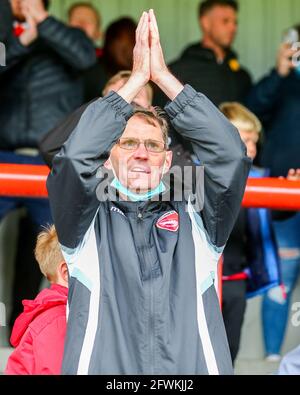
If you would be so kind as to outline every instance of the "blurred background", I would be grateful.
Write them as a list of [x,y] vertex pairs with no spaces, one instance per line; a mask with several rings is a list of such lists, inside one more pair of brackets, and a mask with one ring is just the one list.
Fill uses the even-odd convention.
[[[256,80],[274,65],[274,58],[278,48],[278,44],[282,38],[283,31],[291,26],[300,23],[300,11],[299,0],[288,0],[284,1],[278,0],[239,0],[239,31],[234,46],[238,53],[241,64],[246,66]],[[199,40],[199,29],[197,17],[198,0],[113,0],[107,1],[93,0],[91,1],[102,15],[103,30],[114,20],[122,16],[131,16],[137,21],[143,10],[153,8],[156,13],[160,30],[161,38],[167,61],[170,62],[177,58],[187,44]],[[63,20],[67,20],[67,10],[74,0],[53,0],[50,11]]]

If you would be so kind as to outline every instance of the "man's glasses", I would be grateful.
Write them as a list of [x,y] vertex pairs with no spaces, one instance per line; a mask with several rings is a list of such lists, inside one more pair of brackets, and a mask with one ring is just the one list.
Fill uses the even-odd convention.
[[145,147],[148,152],[155,153],[160,153],[166,150],[166,146],[163,142],[155,140],[149,139],[144,140],[140,140],[136,138],[120,138],[117,142],[120,148],[130,151],[133,151],[138,149],[140,145],[140,144],[144,144]]

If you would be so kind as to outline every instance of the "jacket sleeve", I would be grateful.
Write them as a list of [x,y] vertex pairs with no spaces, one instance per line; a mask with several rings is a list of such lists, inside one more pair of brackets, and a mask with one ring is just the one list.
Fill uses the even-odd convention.
[[212,244],[217,247],[223,247],[226,243],[238,215],[247,179],[251,164],[251,160],[246,155],[246,149],[240,138],[236,129],[210,101],[202,94],[196,92],[191,86],[186,85],[183,91],[171,103],[166,106],[166,110],[170,117],[173,126],[183,137],[191,142],[194,153],[199,161],[204,165],[204,205],[201,214],[204,225]]
[[0,74],[4,74],[14,66],[20,62],[24,56],[28,55],[31,51],[31,49],[32,48],[23,46],[17,37],[10,35],[6,41],[4,42],[6,50],[6,65],[4,66],[0,66]]
[[39,149],[42,156],[47,165],[51,168],[54,156],[59,152],[63,145],[67,140],[70,135],[77,125],[82,115],[91,102],[82,106],[69,115],[54,128],[47,133],[42,138],[39,142]]
[[8,1],[9,0],[3,0],[1,1],[0,2],[0,42],[4,42],[12,29],[12,15],[10,5]]
[[0,40],[5,46],[5,56],[6,66],[0,66],[0,74],[4,74],[9,70],[16,64],[25,56],[31,52],[32,48],[31,46],[26,47],[22,45],[17,37],[12,34],[13,25],[13,21],[11,9],[8,0],[2,0],[0,3]]
[[68,27],[63,23],[57,20],[53,17],[49,16],[43,22],[38,25],[38,35],[71,66],[78,70],[84,70],[96,63],[96,56],[94,47],[92,42],[80,29]]
[[275,69],[269,75],[265,77],[253,87],[248,96],[245,103],[249,109],[255,113],[259,117],[263,120],[268,119],[281,96],[281,89],[284,78],[279,75]]
[[111,149],[117,140],[122,134],[126,126],[127,121],[132,114],[132,107],[115,92],[110,92],[105,98],[97,100],[88,106],[82,115],[77,126],[73,130],[69,138],[60,151],[54,158],[52,170],[48,178],[47,183],[52,213],[60,242],[65,247],[73,249],[79,246],[95,215],[99,206],[99,202],[96,195],[96,189],[101,180],[97,176],[97,171],[103,164],[108,157]]
[[34,374],[35,368],[35,364],[33,350],[33,340],[30,329],[29,327],[24,334],[20,343],[12,353],[9,358],[7,364],[4,374],[8,375],[30,375]]

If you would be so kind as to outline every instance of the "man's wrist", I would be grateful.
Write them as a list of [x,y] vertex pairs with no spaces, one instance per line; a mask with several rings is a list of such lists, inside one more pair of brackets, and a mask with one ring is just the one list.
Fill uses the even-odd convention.
[[281,67],[277,67],[276,69],[277,73],[281,78],[285,78],[290,74],[291,70],[287,69],[282,69]]
[[169,99],[173,101],[184,88],[183,84],[170,72],[168,70],[165,72],[163,72],[158,75],[154,78],[152,80],[166,95]]
[[124,85],[124,86],[119,89],[118,93],[123,99],[129,103],[131,103],[140,91],[146,84],[148,82],[146,78],[141,75],[137,75],[133,74]]
[[170,70],[166,70],[154,76],[152,76],[152,82],[159,86],[159,85],[164,83],[170,78],[170,74],[172,74],[168,71]]

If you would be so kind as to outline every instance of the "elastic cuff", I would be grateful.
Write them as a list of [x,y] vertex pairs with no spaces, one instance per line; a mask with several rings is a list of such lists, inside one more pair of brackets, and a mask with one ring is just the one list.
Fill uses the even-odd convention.
[[132,105],[128,103],[119,95],[115,92],[111,90],[103,99],[103,100],[109,102],[113,108],[118,114],[123,116],[126,120],[127,121],[133,114],[133,109]]
[[165,110],[169,116],[171,120],[175,118],[178,114],[179,113],[183,112],[186,106],[190,105],[198,94],[190,85],[186,84],[183,89],[180,93],[173,101],[168,103],[165,107]]
[[13,44],[15,47],[14,46],[14,51],[17,51],[18,55],[23,54],[25,55],[26,54],[30,52],[30,45],[26,46],[23,45],[18,37],[13,37]]

